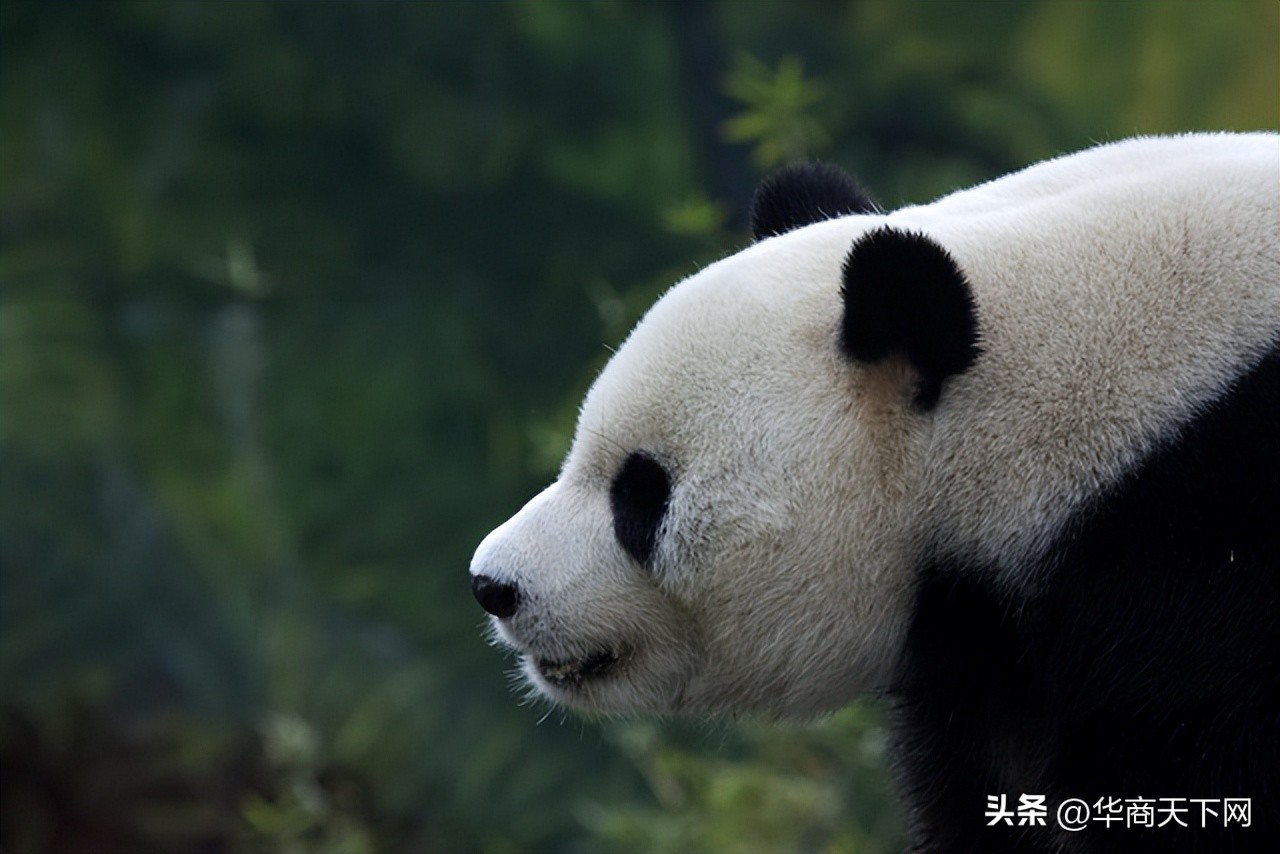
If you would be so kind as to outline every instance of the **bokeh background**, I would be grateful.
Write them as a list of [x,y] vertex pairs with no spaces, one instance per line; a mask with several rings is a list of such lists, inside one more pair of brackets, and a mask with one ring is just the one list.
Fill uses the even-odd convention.
[[1280,6],[1272,0],[1033,0],[993,2],[765,0],[442,2],[183,0],[3,0],[0,24],[0,851],[31,852],[885,852],[900,848],[902,822],[887,784],[880,707],[868,701],[817,723],[780,727],[748,721],[586,721],[523,700],[502,654],[484,644],[465,569],[475,543],[554,476],[582,391],[643,308],[676,279],[745,243],[746,203],[759,176],[790,159],[820,157],[850,168],[886,207],[921,201],[1057,153],[1137,133],[1280,127]]

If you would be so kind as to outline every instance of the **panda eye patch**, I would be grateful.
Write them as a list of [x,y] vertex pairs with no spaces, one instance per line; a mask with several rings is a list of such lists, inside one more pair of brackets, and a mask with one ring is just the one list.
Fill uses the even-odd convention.
[[623,462],[611,484],[610,497],[615,537],[624,550],[642,565],[649,566],[657,542],[658,532],[669,502],[671,490],[670,478],[663,466],[652,457],[642,452],[633,452]]

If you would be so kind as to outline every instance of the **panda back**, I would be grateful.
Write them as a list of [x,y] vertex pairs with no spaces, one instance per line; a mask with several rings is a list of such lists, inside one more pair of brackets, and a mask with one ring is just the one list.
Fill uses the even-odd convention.
[[983,355],[974,369],[954,381],[937,416],[927,488],[934,549],[978,558],[1012,585],[1034,582],[1025,566],[1045,552],[1089,499],[1113,488],[1160,448],[1179,440],[1200,412],[1219,404],[1244,376],[1264,362],[1280,342],[1280,135],[1199,135],[1130,141],[1055,160],[927,206],[893,213],[888,223],[929,233],[956,257],[971,283],[978,309]]

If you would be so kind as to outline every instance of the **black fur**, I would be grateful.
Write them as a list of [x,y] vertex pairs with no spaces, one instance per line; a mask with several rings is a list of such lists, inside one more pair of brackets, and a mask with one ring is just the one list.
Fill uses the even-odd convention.
[[650,566],[660,527],[670,498],[671,486],[670,478],[663,466],[652,457],[642,452],[634,452],[627,457],[612,481],[610,495],[614,533],[620,545],[641,565]]
[[[1041,562],[1020,571],[1038,582],[1028,593],[999,593],[986,566],[936,561],[924,567],[907,645],[893,692],[896,754],[918,850],[934,852],[1280,852],[1280,429],[1280,354],[1278,349],[1117,487],[1085,509]],[[1080,798],[1092,805],[1100,798],[1252,798],[1252,827],[1200,829],[1199,805],[1186,801],[1188,827],[1138,828],[1096,825],[1076,834],[1056,830],[1055,811],[1062,799]],[[1047,828],[986,827],[987,796],[1004,794],[1012,809],[1022,793],[1047,795]]]
[[944,379],[967,369],[980,354],[976,311],[968,281],[953,258],[942,246],[923,234],[884,227],[865,234],[855,241],[844,263],[842,293],[845,305],[840,346],[852,360],[874,363],[893,355],[905,356],[920,374],[915,403],[920,409],[929,409],[937,402]]
[[851,214],[878,213],[878,208],[851,176],[837,167],[821,163],[800,163],[787,166],[763,181],[755,191],[751,212],[751,227],[754,240],[775,236],[806,225]]

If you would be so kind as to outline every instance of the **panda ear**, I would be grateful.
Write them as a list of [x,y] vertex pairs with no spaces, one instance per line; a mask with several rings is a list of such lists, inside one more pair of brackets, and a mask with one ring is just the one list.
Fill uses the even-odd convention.
[[913,403],[924,411],[936,405],[944,380],[969,368],[980,354],[976,309],[968,281],[952,256],[939,244],[924,234],[883,227],[862,235],[854,243],[844,263],[842,291],[844,311],[840,345],[850,360],[874,364],[894,355],[905,357],[920,377]]
[[853,178],[838,167],[817,162],[791,164],[763,181],[756,190],[752,201],[751,224],[753,239],[757,241],[817,222],[850,214],[879,213],[877,206],[861,189]]

